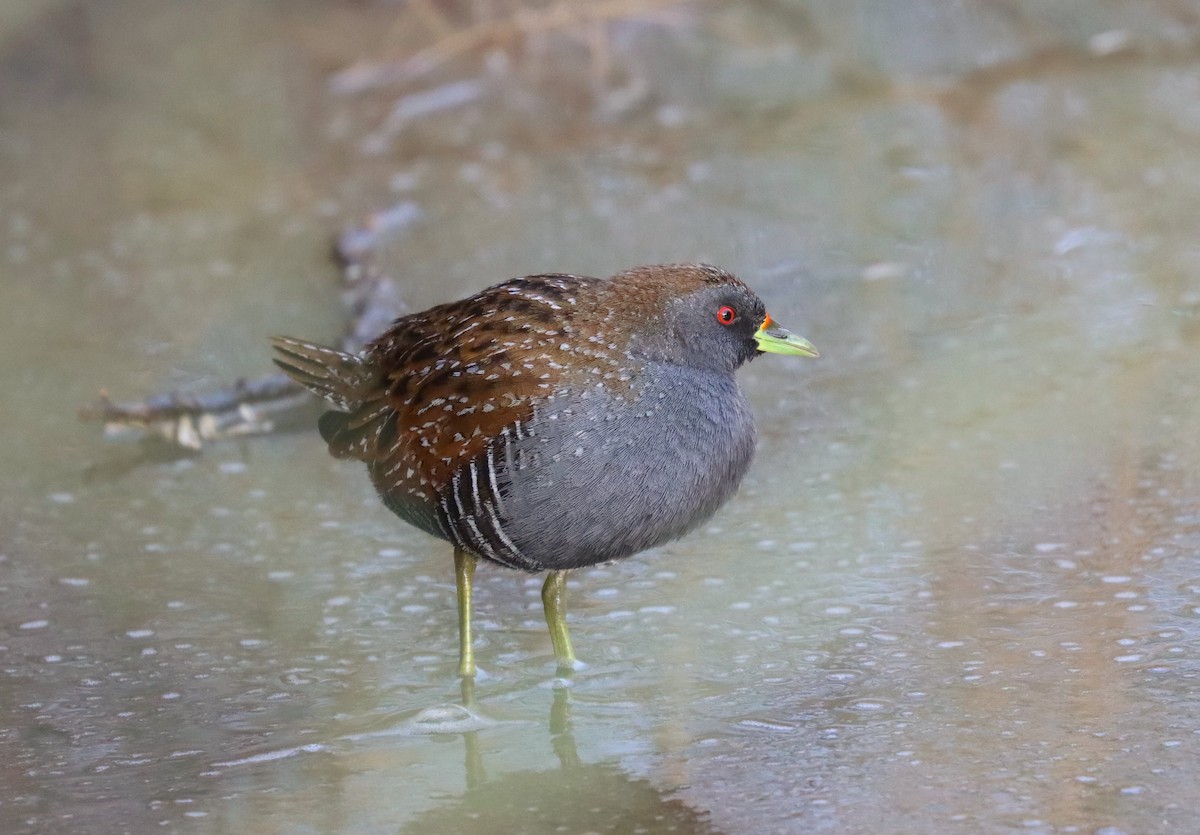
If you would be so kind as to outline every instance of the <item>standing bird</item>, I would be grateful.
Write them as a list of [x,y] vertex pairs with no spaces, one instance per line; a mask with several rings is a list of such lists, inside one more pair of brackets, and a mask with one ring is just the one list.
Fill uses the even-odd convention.
[[460,677],[476,673],[471,636],[472,584],[477,558],[529,572],[549,571],[541,596],[559,668],[573,668],[575,656],[565,620],[566,571],[628,556],[679,537],[710,517],[734,493],[751,461],[756,437],[752,414],[733,372],[762,352],[818,357],[810,342],[775,325],[755,293],[731,273],[709,265],[637,266],[608,279],[556,274],[515,278],[461,300],[402,317],[358,355],[284,337],[274,337],[275,361],[288,375],[335,405],[319,419],[319,430],[334,457],[363,460],[385,505],[405,521],[454,545],[460,637]]

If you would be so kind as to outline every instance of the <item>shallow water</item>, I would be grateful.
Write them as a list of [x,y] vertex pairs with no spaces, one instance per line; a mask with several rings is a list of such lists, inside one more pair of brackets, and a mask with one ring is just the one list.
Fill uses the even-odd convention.
[[[5,831],[422,832],[1189,831],[1197,827],[1200,639],[1200,252],[1195,242],[1200,205],[1200,5],[1119,3],[1041,11],[1038,4],[747,4],[611,26],[614,63],[629,74],[596,86],[582,40],[548,38],[363,96],[332,93],[331,73],[405,38],[392,4],[113,1],[99,6],[20,0],[0,14],[0,354],[5,441],[0,448],[0,827]],[[534,579],[483,566],[476,581],[481,676],[473,693],[459,691],[450,550],[396,522],[377,502],[361,468],[329,459],[314,432],[213,445],[197,458],[140,463],[136,445],[107,442],[74,415],[103,386],[120,400],[171,387],[198,391],[266,368],[268,333],[334,338],[342,323],[327,246],[335,231],[401,199],[417,204],[421,216],[388,240],[384,259],[415,308],[462,295],[507,276],[549,270],[607,274],[636,262],[706,259],[733,268],[761,292],[775,317],[822,348],[819,361],[763,357],[741,373],[761,426],[758,459],[741,493],[701,532],[633,559],[572,574],[569,621],[586,669],[557,681]]]

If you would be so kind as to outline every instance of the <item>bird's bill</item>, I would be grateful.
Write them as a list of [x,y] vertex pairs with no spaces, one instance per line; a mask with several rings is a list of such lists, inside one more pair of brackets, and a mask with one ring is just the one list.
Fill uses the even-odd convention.
[[764,321],[754,336],[759,352],[810,357],[818,357],[820,352],[805,338],[794,334],[779,326],[767,315]]

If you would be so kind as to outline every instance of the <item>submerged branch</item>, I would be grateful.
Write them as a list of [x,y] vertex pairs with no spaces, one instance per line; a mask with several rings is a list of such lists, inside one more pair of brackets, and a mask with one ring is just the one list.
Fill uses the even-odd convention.
[[[271,433],[293,421],[313,403],[312,395],[284,374],[276,373],[238,381],[208,393],[159,393],[135,402],[114,402],[102,391],[98,403],[80,410],[81,420],[104,423],[105,435],[135,434],[145,438],[164,439],[176,448],[199,451],[206,442],[248,435]],[[384,235],[410,225],[421,213],[415,203],[402,203],[368,218],[367,222],[346,231],[334,242],[334,256],[341,269],[342,294],[349,321],[340,343],[343,350],[357,352],[405,311],[394,279],[380,272],[372,259]]]
[[267,433],[275,430],[277,416],[305,406],[311,400],[306,391],[283,373],[247,380],[237,380],[230,387],[202,394],[172,393],[156,394],[138,402],[115,403],[102,391],[98,404],[80,411],[81,420],[104,422],[107,435],[123,434],[131,431],[159,437],[186,449],[200,450],[205,442],[234,436]]

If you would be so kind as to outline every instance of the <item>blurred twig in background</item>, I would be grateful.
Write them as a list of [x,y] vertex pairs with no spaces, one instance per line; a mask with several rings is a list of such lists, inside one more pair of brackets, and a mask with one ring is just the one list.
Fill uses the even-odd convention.
[[496,0],[473,3],[471,19],[459,24],[433,0],[409,0],[396,27],[416,26],[425,31],[430,42],[414,51],[377,61],[360,62],[336,74],[330,82],[334,92],[347,94],[367,91],[391,84],[415,80],[464,56],[479,55],[489,48],[514,49],[537,37],[560,35],[583,42],[590,53],[594,77],[601,82],[611,74],[612,62],[608,25],[619,21],[636,21],[666,25],[683,25],[688,19],[687,11],[698,3],[681,0],[557,0],[539,3],[526,0]]

